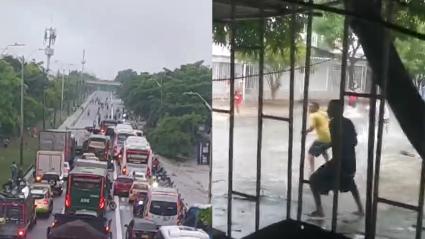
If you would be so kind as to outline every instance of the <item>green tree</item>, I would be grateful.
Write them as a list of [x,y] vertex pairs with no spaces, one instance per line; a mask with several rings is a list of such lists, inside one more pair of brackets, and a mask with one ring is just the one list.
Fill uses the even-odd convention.
[[[151,74],[144,72],[130,77],[123,80],[121,85],[117,92],[120,97],[124,102],[126,108],[135,114],[142,117],[146,122],[145,130],[151,143],[156,151],[161,154],[172,157],[179,155],[183,155],[187,156],[191,154],[197,138],[199,138],[197,131],[199,125],[203,125],[210,124],[208,117],[211,113],[198,98],[194,98],[184,94],[184,92],[193,91],[198,93],[209,102],[211,102],[211,71],[209,67],[204,66],[202,61],[191,64],[184,65],[174,70],[165,69],[157,73]],[[125,72],[135,72],[130,69]]]
[[[342,43],[343,37],[344,17],[340,15],[328,13],[324,13],[322,17],[315,18],[313,22],[313,29],[316,33],[320,35],[321,43],[322,47],[332,50],[338,50],[341,55],[343,50]],[[351,29],[349,29],[348,40],[348,58],[347,71],[348,85],[349,89],[354,90],[359,87],[356,83],[354,76],[355,70],[355,66],[358,61],[364,57],[359,54],[361,50],[361,45],[357,38]]]

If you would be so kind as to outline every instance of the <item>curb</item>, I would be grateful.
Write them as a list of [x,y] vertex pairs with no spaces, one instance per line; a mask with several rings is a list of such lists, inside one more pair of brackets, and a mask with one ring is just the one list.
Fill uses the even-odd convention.
[[87,108],[92,97],[93,97],[94,93],[95,92],[93,92],[81,106],[83,107],[83,109],[78,116],[71,124],[72,128],[76,123],[79,119],[80,119],[84,112]]
[[[88,105],[88,103],[92,97],[93,97],[94,93],[92,93],[81,106],[83,106],[83,111],[81,112],[80,113],[76,119],[72,122],[71,126],[74,126],[76,122],[80,119],[82,114],[87,107]],[[28,183],[28,179],[29,180],[33,178],[32,175],[35,169],[33,164],[26,169],[26,170],[24,174],[24,178]],[[66,120],[63,124],[58,127],[59,128],[64,128],[64,124],[66,123]],[[75,111],[74,115],[76,113]]]

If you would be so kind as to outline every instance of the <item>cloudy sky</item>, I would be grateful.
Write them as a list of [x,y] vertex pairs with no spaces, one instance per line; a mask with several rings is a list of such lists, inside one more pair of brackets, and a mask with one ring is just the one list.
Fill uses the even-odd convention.
[[[183,64],[204,60],[206,65],[211,65],[211,38],[212,0],[61,0],[0,0],[0,51],[6,46],[15,42],[27,44],[23,47],[13,47],[6,51],[10,54],[19,55],[23,54],[28,58],[46,61],[42,51],[36,50],[43,47],[44,29],[50,26],[57,28],[57,38],[54,46],[55,53],[52,59],[52,69],[64,67],[81,69],[82,50],[86,49],[87,71],[95,74],[102,79],[109,80],[113,79],[119,70],[131,68],[137,71],[157,72],[164,67],[173,69]],[[75,66],[66,66],[73,63]]]

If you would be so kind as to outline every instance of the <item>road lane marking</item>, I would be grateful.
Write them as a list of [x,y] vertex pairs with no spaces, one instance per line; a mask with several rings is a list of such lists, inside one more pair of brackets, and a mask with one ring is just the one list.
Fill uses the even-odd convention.
[[[122,239],[122,230],[121,223],[120,206],[120,201],[118,196],[114,196],[114,200],[117,206],[116,208],[119,210],[115,210],[115,216],[116,234],[116,239]],[[117,173],[115,169],[113,174],[114,179],[118,178],[117,177]],[[116,163],[114,168],[116,169]]]

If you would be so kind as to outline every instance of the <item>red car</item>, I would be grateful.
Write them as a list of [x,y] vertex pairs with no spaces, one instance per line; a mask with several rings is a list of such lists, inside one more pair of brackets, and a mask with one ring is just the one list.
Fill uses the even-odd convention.
[[115,181],[114,184],[114,195],[123,196],[124,196],[128,197],[130,189],[133,183],[133,178],[129,176],[123,175],[119,175]]

